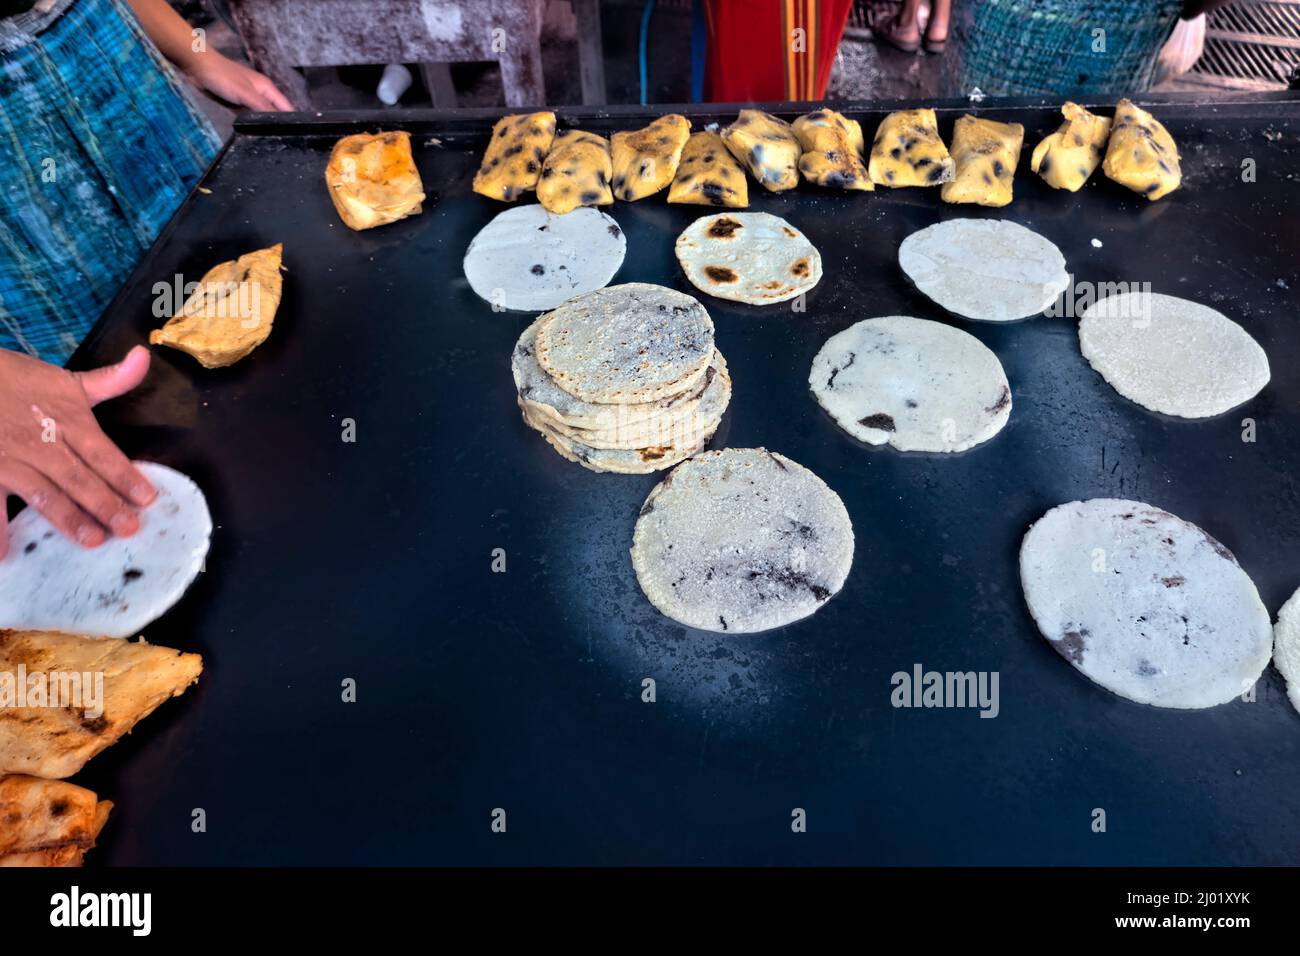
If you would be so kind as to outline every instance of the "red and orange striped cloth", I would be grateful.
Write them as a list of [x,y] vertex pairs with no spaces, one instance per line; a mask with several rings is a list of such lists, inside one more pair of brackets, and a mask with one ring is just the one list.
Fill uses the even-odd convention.
[[705,90],[707,99],[714,102],[812,101],[824,98],[834,58],[849,15],[852,0],[704,0],[709,43]]

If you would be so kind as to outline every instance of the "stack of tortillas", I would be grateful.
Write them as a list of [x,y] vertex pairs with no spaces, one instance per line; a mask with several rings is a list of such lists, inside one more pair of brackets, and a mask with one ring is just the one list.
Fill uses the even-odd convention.
[[701,450],[715,432],[731,397],[731,384],[725,362],[714,346],[714,325],[703,305],[688,295],[655,285],[634,283],[602,289],[574,298],[536,320],[519,338],[512,357],[512,369],[525,422],[540,432],[559,454],[596,472],[646,473],[672,466]]

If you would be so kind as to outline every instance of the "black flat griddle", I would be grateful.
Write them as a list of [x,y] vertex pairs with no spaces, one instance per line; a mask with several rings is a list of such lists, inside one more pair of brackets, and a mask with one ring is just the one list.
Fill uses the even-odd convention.
[[[638,506],[661,476],[599,476],[563,460],[519,420],[508,356],[529,314],[494,312],[471,292],[460,270],[465,246],[503,206],[469,192],[494,113],[399,112],[247,121],[72,361],[78,369],[116,359],[157,325],[154,287],[279,240],[289,272],[271,340],[233,369],[206,372],[184,354],[158,348],[146,386],[101,410],[107,429],[132,455],[184,469],[206,490],[217,527],[205,575],[147,639],[205,655],[204,678],[77,777],[117,805],[91,864],[1286,864],[1300,859],[1300,721],[1272,667],[1259,682],[1256,699],[1191,713],[1154,709],[1114,697],[1079,675],[1041,639],[1022,601],[1016,554],[1027,525],[1057,503],[1100,496],[1141,498],[1202,526],[1238,555],[1272,614],[1300,583],[1300,274],[1300,103],[1293,94],[1218,105],[1154,99],[1184,155],[1184,189],[1153,205],[1097,175],[1079,194],[1052,191],[1027,170],[1030,147],[1059,124],[1058,103],[985,101],[976,112],[1027,127],[1014,204],[1003,211],[942,204],[936,190],[766,193],[751,182],[752,209],[787,217],[821,249],[826,273],[801,314],[706,298],[736,389],[714,446],[768,446],[811,468],[844,498],[857,534],[856,559],[845,589],[810,620],[743,638],[688,630],[657,613],[641,595],[627,555]],[[1080,281],[1137,281],[1221,308],[1259,340],[1272,360],[1273,382],[1246,406],[1214,419],[1189,423],[1152,414],[1117,395],[1081,358],[1073,320],[1041,318],[1003,326],[953,320],[909,286],[895,260],[901,239],[934,221],[966,216],[1011,218],[1055,240]],[[1000,355],[1016,401],[1009,426],[991,442],[960,456],[905,455],[856,443],[808,395],[807,370],[828,336],[867,316],[906,314],[956,322]],[[383,128],[410,129],[429,198],[420,217],[355,234],[337,220],[321,177],[337,136]],[[676,235],[707,208],[667,205],[662,195],[610,210],[628,234],[628,258],[614,281],[654,281],[695,295],[672,255]],[[892,708],[890,675],[918,664],[937,671],[999,671],[1001,714]],[[672,109],[561,110],[560,123],[608,134]],[[734,117],[734,108],[685,109],[697,127]],[[847,106],[870,133],[887,109]],[[944,137],[967,103],[940,108]],[[792,809],[806,810],[808,833],[791,833]],[[493,809],[507,810],[507,834],[491,832]],[[340,702],[344,679],[357,680],[358,702]],[[657,681],[657,703],[641,702],[643,678]],[[191,832],[194,808],[206,811],[207,833]],[[491,572],[495,548],[507,553],[507,573]],[[1106,833],[1092,832],[1093,809],[1106,810]],[[1254,419],[1257,441],[1243,443],[1243,418]]]

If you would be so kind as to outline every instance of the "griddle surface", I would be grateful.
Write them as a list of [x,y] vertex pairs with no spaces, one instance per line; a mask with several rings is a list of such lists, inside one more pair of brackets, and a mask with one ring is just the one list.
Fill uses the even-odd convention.
[[[657,613],[641,595],[627,554],[638,507],[661,476],[597,476],[563,460],[519,420],[508,357],[530,315],[494,312],[468,289],[460,263],[471,237],[504,207],[468,190],[493,114],[388,113],[247,123],[135,274],[72,364],[77,368],[114,360],[156,327],[153,286],[275,242],[285,243],[285,293],[269,342],[235,368],[208,372],[179,352],[158,348],[144,388],[102,408],[102,420],[130,454],[184,469],[206,490],[217,527],[206,572],[181,603],[145,633],[151,642],[203,653],[204,677],[77,777],[117,805],[90,864],[857,863],[900,864],[1294,864],[1300,841],[1300,721],[1272,667],[1258,684],[1258,699],[1191,713],[1158,710],[1120,700],[1081,677],[1041,639],[1021,599],[1016,554],[1027,525],[1059,502],[1103,496],[1140,498],[1198,524],[1227,545],[1254,579],[1272,615],[1300,583],[1300,333],[1296,318],[1300,104],[1273,99],[1234,105],[1156,107],[1184,154],[1184,189],[1153,205],[1097,175],[1078,195],[1052,191],[1027,170],[1031,146],[1059,124],[1058,104],[984,104],[978,114],[1027,126],[1014,204],[1003,211],[942,204],[936,190],[767,193],[751,182],[752,209],[787,217],[821,249],[826,274],[801,315],[782,305],[758,309],[705,297],[736,391],[713,447],[768,446],[812,469],[844,498],[857,534],[856,560],[844,590],[810,620],[743,638],[687,630]],[[926,224],[961,216],[1012,218],[1057,242],[1079,281],[1136,281],[1217,307],[1244,326],[1269,353],[1274,381],[1251,403],[1215,419],[1191,423],[1154,415],[1118,396],[1081,358],[1073,320],[1040,318],[1003,326],[953,320],[910,287],[895,263],[899,241]],[[905,455],[857,444],[820,410],[806,388],[811,358],[830,335],[865,317],[900,313],[955,322],[997,352],[1013,385],[1014,414],[994,441],[959,456]],[[321,177],[332,142],[345,132],[409,128],[429,198],[422,216],[357,234],[336,218]],[[628,258],[614,281],[657,282],[698,296],[675,263],[673,240],[705,207],[667,206],[662,196],[609,210],[628,235]],[[890,676],[919,662],[927,669],[1000,672],[1001,714],[892,708]],[[561,123],[603,132],[640,125],[661,109],[561,112]],[[846,108],[870,133],[886,110]],[[692,119],[729,121],[735,110],[712,106]],[[808,811],[808,834],[790,832],[794,807]],[[493,808],[507,810],[508,833],[490,831]],[[644,677],[657,680],[657,703],[640,702]],[[357,680],[357,703],[340,702],[344,679]],[[508,572],[492,574],[493,549],[506,550]],[[1093,808],[1106,809],[1107,832],[1091,832]],[[193,809],[206,810],[207,833],[191,832]],[[1256,421],[1257,442],[1242,442],[1243,418]],[[940,111],[944,137],[963,108]],[[1242,182],[1242,160],[1255,160],[1255,182]],[[342,441],[345,419],[355,421],[356,443]]]

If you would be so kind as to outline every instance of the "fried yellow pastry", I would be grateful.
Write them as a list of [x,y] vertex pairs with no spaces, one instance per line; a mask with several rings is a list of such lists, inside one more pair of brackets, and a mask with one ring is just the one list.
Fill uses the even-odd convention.
[[1103,167],[1104,173],[1114,181],[1155,201],[1180,187],[1181,181],[1180,159],[1174,141],[1164,126],[1150,114],[1124,98],[1118,104]]
[[803,151],[798,167],[806,180],[817,185],[852,190],[873,190],[874,186],[862,161],[864,139],[860,124],[833,110],[824,108],[799,117],[792,126]]
[[675,175],[682,151],[690,134],[690,121],[678,114],[669,114],[654,121],[643,129],[632,132],[617,132],[611,137],[614,193],[618,199],[634,201],[656,193],[671,183]]
[[1013,178],[1023,143],[1024,127],[1017,123],[1002,123],[966,115],[955,122],[951,153],[955,167],[954,179],[941,187],[941,199],[950,203],[969,203],[997,207],[1008,205],[1013,199]]
[[748,207],[748,194],[747,179],[743,168],[726,148],[720,135],[715,132],[708,131],[692,134],[683,149],[676,175],[669,190],[668,203],[702,204],[738,208]]
[[871,180],[877,184],[891,187],[930,186],[951,181],[954,175],[953,162],[938,132],[936,115],[932,109],[915,109],[890,113],[881,123],[874,138],[868,167]]
[[1072,102],[1065,102],[1061,111],[1065,119],[1060,127],[1037,144],[1031,156],[1031,169],[1040,175],[1049,186],[1074,192],[1082,187],[1100,163],[1111,128],[1111,119],[1099,116]]
[[733,123],[721,132],[723,142],[734,157],[747,166],[754,178],[769,191],[779,192],[795,188],[799,182],[798,164],[801,153],[799,141],[789,123],[764,112],[753,109],[742,109]]
[[565,214],[581,206],[595,206],[612,204],[614,200],[610,185],[612,168],[609,143],[605,139],[592,133],[576,130],[567,130],[556,135],[552,146],[546,157],[536,189],[539,202],[548,211],[557,214]]
[[0,693],[0,722],[0,773],[26,773],[50,779],[66,778],[78,772],[88,760],[115,743],[166,700],[180,695],[197,680],[202,668],[201,656],[145,643],[51,632],[0,631],[0,689],[5,674],[102,675],[102,686],[81,691],[97,697],[95,710],[50,706],[44,701],[29,701],[26,707],[5,699],[4,690]]
[[78,866],[85,851],[93,847],[113,805],[110,801],[100,801],[93,791],[66,782],[48,780],[21,774],[0,776],[0,866]]
[[332,201],[343,222],[350,228],[358,231],[384,225],[421,212],[424,193],[421,179],[412,157],[409,134],[403,130],[373,134],[354,134],[335,143],[325,173],[325,178]]
[[493,199],[509,202],[537,186],[544,162],[555,138],[556,122],[554,112],[542,111],[536,113],[504,116],[494,125],[491,138],[473,182],[473,191]]
[[221,263],[204,275],[197,288],[186,300],[181,309],[162,328],[150,332],[150,344],[168,346],[190,354],[204,367],[213,368],[228,366],[248,355],[269,336],[281,296],[281,243],[271,247],[246,254],[236,260]]

